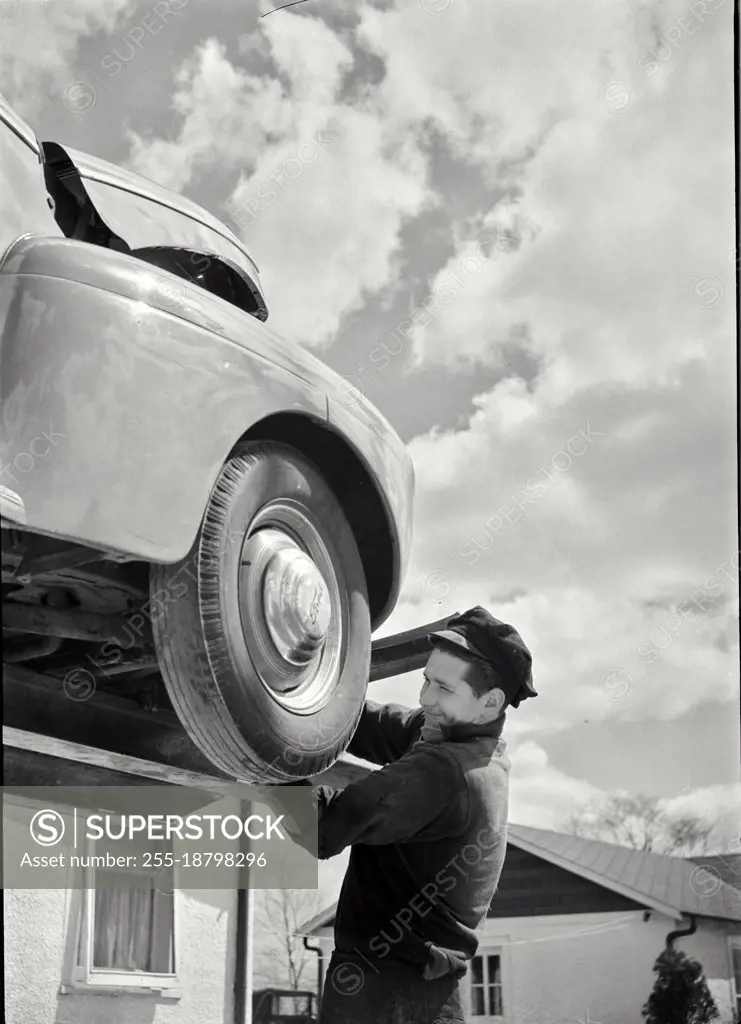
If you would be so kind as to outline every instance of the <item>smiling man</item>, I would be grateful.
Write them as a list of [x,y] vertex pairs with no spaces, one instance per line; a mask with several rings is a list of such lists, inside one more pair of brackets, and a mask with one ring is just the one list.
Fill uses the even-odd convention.
[[335,949],[329,966],[322,1001],[320,1024],[435,1024],[464,1021],[458,984],[478,946],[476,929],[485,916],[498,883],[506,847],[509,761],[501,735],[507,708],[537,694],[532,684],[531,655],[517,631],[478,606],[449,620],[446,629],[429,635],[433,648],[425,669],[418,710],[367,702],[348,752],[384,767],[339,791],[319,786],[319,857],[326,858],[352,847],[335,919]]

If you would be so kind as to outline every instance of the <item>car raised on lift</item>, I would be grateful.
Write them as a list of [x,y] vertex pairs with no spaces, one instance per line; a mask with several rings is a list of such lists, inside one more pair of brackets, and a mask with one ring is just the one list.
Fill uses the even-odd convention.
[[320,773],[346,748],[359,718],[369,676],[372,631],[386,620],[398,597],[411,543],[413,468],[404,444],[378,411],[319,360],[271,330],[258,268],[238,238],[206,209],[126,170],[53,141],[42,141],[9,106],[0,100],[0,463],[4,662],[30,677],[52,681],[79,702],[92,692],[120,696],[146,707],[171,707],[208,762],[231,779],[285,783]]

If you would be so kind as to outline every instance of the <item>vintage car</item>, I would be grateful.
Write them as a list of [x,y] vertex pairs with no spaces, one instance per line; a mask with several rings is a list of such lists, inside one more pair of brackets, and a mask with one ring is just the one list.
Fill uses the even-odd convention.
[[173,710],[210,764],[230,778],[281,784],[322,772],[345,750],[358,721],[368,681],[372,631],[385,621],[397,599],[411,543],[413,473],[410,458],[397,434],[369,402],[315,357],[271,331],[258,268],[240,241],[220,220],[194,203],[119,167],[51,141],[43,142],[5,102],[0,102],[0,493],[1,497],[4,663],[62,685],[70,699],[81,702],[94,690]]
[[253,993],[252,1021],[256,1024],[315,1024],[318,1020],[315,1009],[316,998],[313,992],[308,991],[271,989],[260,989]]

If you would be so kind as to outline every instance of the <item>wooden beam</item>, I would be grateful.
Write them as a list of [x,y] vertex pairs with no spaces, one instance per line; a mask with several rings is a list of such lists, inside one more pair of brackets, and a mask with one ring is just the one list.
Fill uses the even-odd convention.
[[86,692],[66,689],[62,680],[17,665],[5,665],[3,675],[4,725],[72,743],[94,743],[97,747],[134,758],[163,762],[177,768],[229,779],[214,767],[191,739],[175,713],[168,710],[146,711],[131,700],[95,690],[84,700],[74,698]]
[[4,786],[6,790],[30,787],[73,787],[88,788],[93,792],[100,787],[127,787],[150,786],[156,784],[151,778],[130,774],[101,766],[60,757],[38,751],[3,745],[3,764]]
[[[226,786],[221,780],[193,773],[175,772],[166,766],[116,757],[92,747],[67,744],[15,730],[3,728],[3,755],[4,793],[28,796],[24,791],[29,787],[62,787],[74,790],[71,795],[74,805],[98,810],[103,808],[120,813],[142,813],[145,806],[138,794],[142,786],[172,786],[172,794],[167,797],[168,812],[183,814],[192,813],[222,799]],[[104,800],[101,787],[106,789]]]
[[451,615],[423,626],[376,640],[372,642],[370,682],[422,668],[426,663],[432,651],[428,636],[431,632],[445,628],[453,612]]
[[[107,752],[137,761],[152,762],[176,770],[183,770],[229,782],[235,781],[214,767],[191,739],[175,713],[165,710],[145,711],[129,700],[97,691],[86,700],[74,700],[66,692],[62,681],[15,665],[5,665],[3,676],[4,725],[49,741],[59,740],[69,750],[93,744],[103,752]],[[322,774],[312,778],[313,783],[340,788],[367,774],[367,767],[341,759]],[[109,767],[103,759],[96,762],[103,768]],[[45,747],[39,751],[48,754],[49,750]]]
[[[102,748],[32,732],[4,725],[3,732],[5,786],[38,786],[42,785],[91,786],[150,785],[154,783],[193,787],[201,790],[222,791],[225,785],[233,784],[234,780],[219,774],[216,769],[200,772],[179,767],[161,760],[144,759]],[[340,759],[335,765],[310,780],[313,785],[328,785],[334,788],[342,788],[351,782],[366,775],[369,769]]]
[[[103,643],[113,642],[125,649],[135,646],[151,646],[153,642],[150,623],[145,619],[141,625],[142,632],[127,625],[126,615],[112,616],[69,610],[52,609],[9,600],[2,602],[3,628],[14,631]],[[145,618],[139,614],[138,619]]]
[[[76,743],[3,725],[3,746],[13,751],[24,751],[33,755],[40,755],[57,760],[66,761],[78,766],[86,765],[129,778],[133,777],[145,780],[144,784],[158,783],[192,787],[214,791],[223,791],[225,780],[219,776],[192,771],[164,763],[131,756],[80,743]],[[112,786],[118,783],[105,783]]]

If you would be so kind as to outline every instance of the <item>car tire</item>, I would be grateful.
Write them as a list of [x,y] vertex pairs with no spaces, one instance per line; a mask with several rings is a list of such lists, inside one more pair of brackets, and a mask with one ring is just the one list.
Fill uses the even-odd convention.
[[[247,782],[290,783],[317,774],[331,765],[348,745],[362,712],[370,665],[370,619],[366,581],[355,538],[338,500],[316,466],[288,445],[262,441],[242,443],[233,451],[216,479],[194,547],[178,566],[152,565],[150,575],[153,632],[163,679],[172,705],[193,741],[215,767],[237,780]],[[175,576],[182,592],[176,596],[170,585]]]

